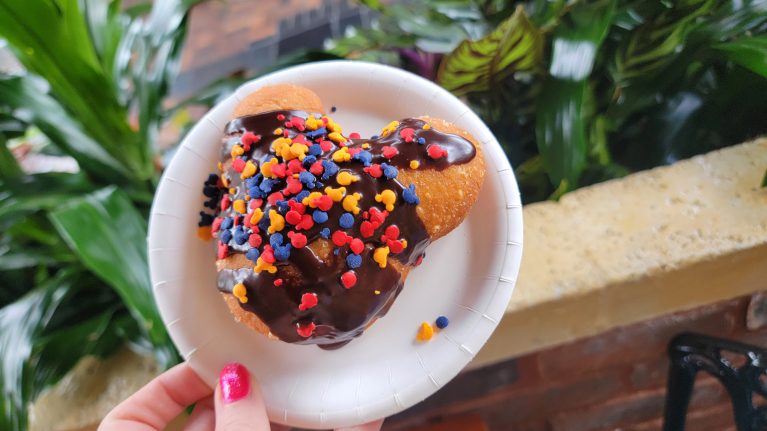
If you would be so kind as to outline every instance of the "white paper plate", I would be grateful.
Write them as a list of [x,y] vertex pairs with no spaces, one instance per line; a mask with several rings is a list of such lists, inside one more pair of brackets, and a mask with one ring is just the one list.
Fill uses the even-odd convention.
[[[458,99],[431,82],[398,69],[370,63],[334,61],[289,68],[252,81],[210,111],[188,134],[162,177],[151,211],[148,243],[151,274],[156,300],[165,324],[180,353],[204,379],[214,385],[221,367],[232,360],[245,364],[261,383],[271,421],[298,427],[325,428],[354,425],[397,413],[429,396],[455,376],[483,346],[503,316],[513,290],[521,258],[522,222],[520,198],[514,174],[498,142],[479,118]],[[335,105],[338,111],[330,115],[348,132],[357,131],[366,137],[375,134],[392,119],[428,115],[445,119],[469,131],[482,143],[489,171],[479,200],[463,224],[429,247],[423,264],[412,271],[404,288],[389,313],[358,338],[339,350],[325,351],[313,346],[299,346],[268,339],[235,322],[216,289],[215,252],[213,246],[196,239],[196,225],[203,200],[201,189],[206,176],[215,169],[223,127],[240,98],[265,84],[290,83],[306,86],[318,93],[327,109]],[[414,341],[420,322],[435,320],[440,314],[449,317],[450,325],[426,344]]]

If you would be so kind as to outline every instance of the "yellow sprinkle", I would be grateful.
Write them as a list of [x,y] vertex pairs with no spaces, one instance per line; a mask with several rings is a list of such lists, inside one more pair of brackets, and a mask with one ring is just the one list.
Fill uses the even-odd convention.
[[233,201],[233,207],[235,211],[239,213],[244,214],[246,213],[246,205],[244,200],[240,199]]
[[273,264],[270,264],[264,261],[262,257],[259,257],[257,260],[256,265],[253,270],[257,273],[261,273],[260,272],[265,270],[270,273],[276,273],[277,269]]
[[202,226],[198,228],[197,233],[198,237],[203,240],[208,241],[212,239],[211,227],[209,226]]
[[386,268],[387,264],[387,258],[390,251],[388,246],[376,248],[374,252],[373,257],[374,261],[378,263],[381,269]]
[[307,197],[303,199],[301,203],[312,208],[316,208],[317,207],[316,200],[322,196],[322,193],[318,192],[311,192]]
[[279,135],[283,134],[283,129],[281,128],[276,128],[273,132],[274,135]]
[[283,230],[285,225],[285,221],[284,217],[275,210],[271,209],[269,212],[270,225],[266,231],[270,234]]
[[420,163],[416,160],[412,160],[410,163],[410,168],[413,169],[417,169],[420,165]]
[[347,141],[347,139],[338,132],[332,132],[328,134],[328,138],[332,141],[338,143],[342,143]]
[[394,204],[396,201],[396,194],[391,190],[387,189],[378,194],[375,195],[375,202],[382,202],[386,206],[386,210],[390,212],[394,210]]
[[241,174],[241,178],[244,179],[249,178],[256,174],[257,170],[257,166],[251,161],[247,161],[245,165]]
[[399,125],[399,122],[395,120],[395,121],[390,122],[388,125],[383,128],[381,132],[381,136],[386,136],[390,133],[394,131]]
[[364,143],[360,146],[364,149],[368,149],[370,148],[370,144],[368,143]]
[[234,188],[229,188],[229,194],[233,195],[236,194],[236,189]]
[[322,124],[322,121],[318,119],[312,115],[310,115],[305,121],[305,127],[309,130],[315,130],[319,128]]
[[232,293],[241,303],[247,303],[248,301],[247,295],[247,291],[243,283],[238,283],[233,286]]
[[250,196],[246,194],[244,197],[244,198],[246,201],[250,201],[251,199],[251,197]]
[[220,178],[224,187],[228,187],[229,185],[229,180],[226,175],[222,175]]
[[363,196],[359,193],[354,193],[354,194],[346,196],[343,201],[342,205],[345,211],[351,212],[355,215],[359,213],[360,209],[358,205],[358,201]]
[[424,124],[423,128],[421,129],[425,130],[429,130],[431,128],[429,124]]
[[380,295],[381,291],[380,293],[380,290],[374,290],[374,292],[376,295]]
[[402,239],[401,242],[404,250],[405,249],[406,249],[408,245],[407,241],[406,239]]
[[416,338],[419,341],[424,341],[422,342],[429,341],[433,336],[434,330],[430,323],[424,321],[419,327],[419,329]]
[[244,152],[244,150],[242,146],[238,145],[234,145],[231,150],[231,154],[232,158],[234,158],[243,154]]
[[274,140],[271,145],[271,150],[278,155],[282,153],[286,149],[284,148],[289,148],[292,143],[291,139],[283,137]]
[[335,188],[335,189],[331,187],[326,187],[324,190],[327,195],[331,197],[331,199],[335,202],[340,202],[343,198],[346,192],[346,188],[344,187]]
[[347,171],[341,171],[341,172],[337,174],[336,179],[337,183],[343,186],[347,186],[354,182],[358,181],[359,179],[358,177],[354,175]]
[[345,162],[350,160],[351,159],[351,155],[349,152],[347,147],[343,147],[333,153],[332,156],[333,161],[337,163]]
[[294,143],[290,146],[290,150],[293,155],[298,158],[299,158],[302,162],[305,157],[306,151],[307,153],[309,148],[307,145],[300,143]]
[[278,164],[278,159],[276,158],[272,158],[272,159],[266,162],[261,165],[261,172],[265,177],[270,178],[276,178],[276,175],[273,174],[271,170],[272,167]]
[[327,128],[330,132],[334,132],[340,134],[342,133],[342,129],[340,125],[332,120],[331,118],[327,117],[328,121]]
[[256,208],[252,213],[251,217],[250,222],[253,225],[257,225],[262,219],[264,214],[261,208]]
[[218,170],[221,172],[223,172],[223,164],[222,162],[218,162],[217,165]]

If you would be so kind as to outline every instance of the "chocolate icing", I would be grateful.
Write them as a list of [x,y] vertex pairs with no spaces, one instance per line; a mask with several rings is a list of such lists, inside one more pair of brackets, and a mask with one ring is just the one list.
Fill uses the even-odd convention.
[[[241,269],[224,269],[219,272],[218,289],[229,294],[236,283],[244,283],[249,301],[241,304],[242,308],[257,315],[269,328],[271,332],[283,341],[302,344],[318,344],[324,348],[338,348],[359,335],[373,321],[387,312],[402,288],[403,278],[399,269],[406,265],[415,265],[423,255],[430,241],[425,227],[416,212],[416,205],[406,203],[401,197],[406,186],[395,179],[375,178],[364,172],[362,162],[353,161],[339,164],[340,168],[356,175],[360,180],[346,186],[347,194],[360,193],[359,206],[364,212],[373,206],[383,211],[383,205],[375,201],[375,195],[386,189],[394,191],[398,197],[394,209],[371,237],[365,239],[365,250],[361,253],[362,265],[354,270],[358,280],[354,287],[346,289],[340,281],[340,275],[348,269],[346,261],[349,247],[335,247],[331,241],[321,238],[320,230],[326,227],[332,231],[341,230],[359,239],[363,212],[354,217],[354,227],[342,230],[337,222],[345,211],[340,203],[336,203],[327,211],[328,221],[301,232],[307,236],[308,247],[293,248],[287,261],[276,261],[277,271],[274,275],[264,271],[256,273],[249,267]],[[443,133],[433,129],[423,130],[424,122],[418,119],[409,118],[400,121],[394,132],[376,139],[356,139],[346,143],[350,149],[369,142],[373,163],[384,163],[405,169],[413,159],[420,163],[419,169],[442,170],[451,165],[469,162],[477,154],[474,146],[462,137]],[[292,116],[307,118],[308,114],[302,111],[273,111],[234,119],[226,127],[221,163],[227,168],[223,175],[229,180],[229,187],[236,190],[232,200],[243,199],[247,191],[239,174],[228,163],[232,146],[239,143],[242,134],[248,130],[263,137],[244,155],[259,166],[274,157],[270,150],[272,142],[283,135],[275,135],[273,130],[283,127]],[[375,247],[386,245],[380,239],[386,227],[396,225],[400,231],[399,238],[407,240],[407,246],[401,253],[389,255],[389,264],[382,270],[372,257]],[[318,306],[302,311],[298,307],[304,293],[316,293]],[[426,154],[430,144],[437,144],[447,150],[447,156],[434,160]],[[317,325],[310,338],[304,338],[297,333],[296,326],[311,323]],[[270,243],[266,231],[269,219],[266,215],[259,225],[263,244]],[[246,243],[239,247],[230,240],[229,254],[245,253],[250,246]],[[400,136],[400,131],[406,128],[414,129],[414,140],[406,143]],[[384,146],[395,147],[399,153],[387,160],[382,153]],[[325,186],[339,187],[333,177],[313,190],[322,191]],[[317,159],[328,158],[338,148],[335,144]],[[221,217],[235,216],[231,207],[217,215]],[[265,202],[262,210],[268,215],[270,209],[279,209]],[[299,132],[292,128],[287,128],[289,138],[295,137]],[[274,190],[282,190],[286,181],[281,180]],[[276,279],[282,279],[282,286],[273,285]],[[317,256],[321,250],[328,251],[327,256]],[[418,144],[419,137],[425,140],[425,145]],[[279,120],[277,115],[283,115],[286,120]]]

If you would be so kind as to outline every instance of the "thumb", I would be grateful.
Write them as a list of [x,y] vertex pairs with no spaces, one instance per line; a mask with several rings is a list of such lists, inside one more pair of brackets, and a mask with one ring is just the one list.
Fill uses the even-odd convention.
[[261,391],[256,381],[252,379],[249,372],[242,364],[232,363],[225,366],[221,371],[215,395],[216,431],[268,431],[270,428]]

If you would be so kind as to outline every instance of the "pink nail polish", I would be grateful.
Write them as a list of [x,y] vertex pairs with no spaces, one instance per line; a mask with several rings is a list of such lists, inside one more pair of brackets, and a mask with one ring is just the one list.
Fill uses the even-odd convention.
[[250,390],[250,380],[248,371],[242,364],[236,363],[230,363],[223,368],[220,374],[219,382],[220,382],[222,396],[224,403],[231,403],[239,400],[247,396]]

